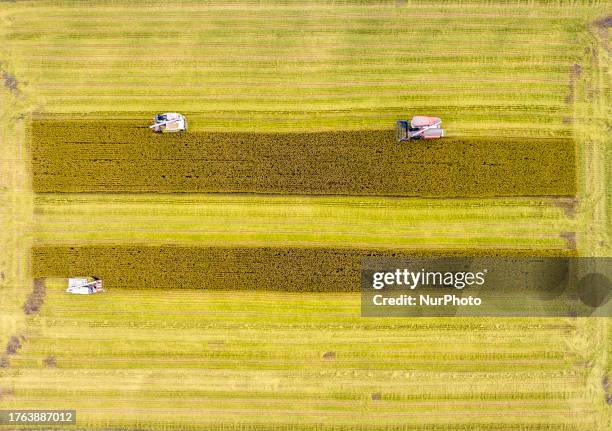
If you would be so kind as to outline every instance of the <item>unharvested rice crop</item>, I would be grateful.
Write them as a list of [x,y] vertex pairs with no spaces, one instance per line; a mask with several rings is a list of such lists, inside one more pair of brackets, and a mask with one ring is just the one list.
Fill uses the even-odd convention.
[[293,194],[319,194],[454,197],[574,195],[576,187],[574,145],[572,139],[525,139],[446,138],[437,142],[421,141],[397,144],[391,130],[266,134],[192,132],[178,135],[155,135],[143,124],[124,122],[38,120],[32,124],[32,159],[33,187],[35,192],[195,192]]
[[[335,291],[359,291],[361,263],[363,257],[405,257],[417,255],[443,256],[447,255],[516,256],[535,254],[526,250],[434,251],[421,252],[387,251],[322,248],[249,248],[146,246],[86,246],[78,247],[59,246],[55,247],[34,247],[32,254],[32,271],[34,277],[64,277],[94,275],[102,278],[108,287],[137,289],[142,288],[189,288],[215,290]],[[567,255],[571,252],[555,251],[539,251],[537,255]]]

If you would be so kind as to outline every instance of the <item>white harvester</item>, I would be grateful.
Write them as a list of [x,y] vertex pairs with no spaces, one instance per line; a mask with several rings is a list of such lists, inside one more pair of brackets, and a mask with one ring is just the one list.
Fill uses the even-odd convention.
[[396,123],[396,137],[398,142],[422,139],[438,139],[444,137],[444,132],[441,126],[442,120],[437,117],[416,115],[410,121],[406,120],[398,120]]
[[185,117],[181,114],[177,113],[165,113],[161,114],[157,114],[154,118],[155,124],[148,127],[157,133],[181,132],[187,130],[187,121]]
[[93,294],[97,293],[104,292],[102,285],[102,280],[94,276],[92,277],[86,277],[68,278],[68,287],[66,290],[67,293],[76,294]]

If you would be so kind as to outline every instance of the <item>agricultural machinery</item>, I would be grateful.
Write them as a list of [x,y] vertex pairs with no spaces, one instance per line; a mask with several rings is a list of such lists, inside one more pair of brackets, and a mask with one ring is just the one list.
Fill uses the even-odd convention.
[[148,127],[155,132],[160,133],[179,132],[187,130],[187,122],[185,118],[182,114],[176,113],[164,113],[162,114],[157,114],[154,118],[155,124]]
[[439,117],[421,116],[413,116],[411,120],[398,120],[396,123],[396,137],[398,142],[422,139],[436,139],[444,137],[444,132],[440,126],[442,121]]
[[103,292],[104,290],[102,286],[102,280],[94,276],[95,277],[90,277],[68,278],[68,287],[66,290],[67,293],[78,294],[93,294]]

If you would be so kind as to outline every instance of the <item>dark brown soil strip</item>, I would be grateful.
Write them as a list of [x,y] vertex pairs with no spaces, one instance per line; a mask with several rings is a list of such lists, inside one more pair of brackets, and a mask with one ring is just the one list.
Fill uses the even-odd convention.
[[574,142],[570,139],[475,139],[446,138],[436,141],[420,141],[397,144],[392,130],[282,134],[212,133],[190,133],[178,135],[154,135],[144,124],[137,127],[128,122],[36,120],[32,125],[32,158],[33,188],[36,192],[178,192],[353,195],[459,197],[559,195],[568,196],[576,193]]
[[610,385],[609,378],[607,374],[606,374],[602,377],[602,381],[601,381],[604,392],[604,398],[606,402],[608,405],[612,405],[612,394],[610,391]]
[[[34,314],[38,312],[44,301],[46,289],[45,288],[44,279],[40,278],[36,278],[33,282],[33,289],[23,306],[24,313],[27,315]],[[23,335],[14,335],[10,337],[4,352],[0,357],[0,368],[8,368],[10,365],[10,356],[15,355],[22,346],[22,342],[26,341],[26,337]]]
[[21,345],[22,337],[16,336],[11,336],[8,343],[7,342],[6,353],[9,354],[15,354],[21,348],[22,344]]
[[[434,251],[420,252],[301,248],[242,248],[147,246],[92,246],[74,247],[63,246],[59,247],[34,247],[32,251],[33,277],[67,277],[95,275],[103,279],[107,288],[145,289],[150,288],[228,290],[322,291],[360,291],[361,260],[365,257],[403,257],[419,255],[442,256],[458,255],[505,256],[531,256],[535,252],[527,250]],[[572,251],[552,251],[548,253],[538,251],[538,255],[572,255]]]
[[612,27],[612,15],[608,15],[606,16],[601,18],[593,22],[599,28],[604,29],[608,29]]
[[570,70],[570,74],[569,87],[568,94],[565,99],[566,103],[570,104],[574,102],[576,90],[575,89],[577,80],[580,76],[582,69],[579,64],[574,64]]
[[2,79],[4,83],[5,88],[6,88],[13,93],[18,93],[18,82],[14,75],[11,74],[5,71],[2,71]]
[[0,368],[8,368],[10,365],[10,356],[16,354],[22,346],[22,342],[26,341],[26,337],[22,335],[14,335],[10,337],[4,352],[0,358]]
[[579,200],[575,197],[561,197],[554,200],[554,205],[562,209],[567,217],[575,218],[579,205]]
[[38,312],[43,304],[45,296],[46,290],[43,278],[38,278],[33,280],[33,289],[23,306],[23,309],[26,315],[34,314]]
[[576,232],[564,231],[560,232],[560,237],[565,240],[567,244],[567,248],[572,250],[576,249],[577,245]]

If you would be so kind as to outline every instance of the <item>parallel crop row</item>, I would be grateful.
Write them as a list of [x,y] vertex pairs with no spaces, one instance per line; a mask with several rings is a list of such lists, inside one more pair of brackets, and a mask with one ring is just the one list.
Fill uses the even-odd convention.
[[[63,277],[93,275],[102,277],[108,287],[137,289],[144,288],[232,290],[321,291],[359,291],[362,258],[397,258],[419,255],[439,256],[460,255],[505,256],[526,256],[534,253],[526,250],[482,250],[476,253],[464,251],[440,251],[414,252],[372,251],[341,249],[294,248],[250,248],[143,246],[85,246],[81,247],[34,247],[32,253],[32,272],[34,277]],[[538,255],[567,255],[572,252],[538,251]]]
[[448,138],[434,142],[419,141],[397,144],[392,131],[368,131],[268,134],[228,133],[190,133],[182,135],[154,135],[143,125],[139,127],[127,122],[39,120],[32,124],[33,189],[37,192],[189,192],[365,195],[451,197],[570,195],[575,193],[575,169],[574,142],[570,139],[518,139]]

